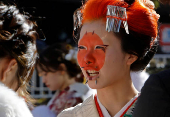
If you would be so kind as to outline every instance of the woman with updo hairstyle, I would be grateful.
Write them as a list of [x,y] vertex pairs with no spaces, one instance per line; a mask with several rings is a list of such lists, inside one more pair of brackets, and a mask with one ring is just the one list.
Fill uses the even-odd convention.
[[30,97],[27,91],[28,84],[32,76],[33,70],[34,72],[34,66],[37,58],[36,41],[37,37],[38,39],[38,33],[36,32],[37,26],[35,22],[30,19],[30,17],[23,14],[19,12],[19,10],[16,6],[16,5],[9,3],[0,1],[0,117],[32,117],[32,115],[29,110],[25,102],[26,101],[30,101]]
[[81,71],[81,70],[78,65],[76,60],[77,50],[70,45],[62,43],[58,43],[49,46],[44,49],[40,54],[40,56],[37,63],[37,68],[39,76],[41,77],[44,84],[52,91],[56,91],[56,92],[52,98],[48,103],[46,107],[46,105],[36,107],[32,112],[34,117],[53,117],[57,115],[63,110],[70,107],[74,106],[82,102],[85,96],[89,89],[86,85],[83,84],[83,77]]
[[74,32],[75,40],[77,40],[79,50],[78,51],[77,57],[79,65],[86,79],[86,83],[93,89],[97,89],[97,94],[93,95],[87,99],[83,103],[71,108],[67,109],[60,113],[58,117],[131,117],[137,101],[139,93],[134,87],[130,75],[130,71],[142,71],[153,57],[157,49],[157,44],[158,22],[159,16],[154,10],[154,5],[152,1],[148,0],[87,0],[74,14]]

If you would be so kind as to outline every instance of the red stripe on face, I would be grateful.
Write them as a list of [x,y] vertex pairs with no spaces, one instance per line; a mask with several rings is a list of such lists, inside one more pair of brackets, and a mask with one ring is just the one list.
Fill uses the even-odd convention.
[[103,44],[103,41],[102,40],[96,33],[92,32],[87,32],[89,33],[85,33],[83,37],[80,40],[78,44],[79,50],[77,56],[78,61],[79,65],[85,69],[86,70],[92,70],[99,71],[102,67],[104,65],[105,59],[105,50],[107,46]]

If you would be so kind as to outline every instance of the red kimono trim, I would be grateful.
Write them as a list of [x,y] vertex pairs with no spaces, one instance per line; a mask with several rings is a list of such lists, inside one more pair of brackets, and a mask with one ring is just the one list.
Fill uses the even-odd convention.
[[[127,112],[130,111],[131,111],[131,109],[132,105],[134,109],[134,105],[136,101],[138,98],[138,97],[135,99],[134,100],[122,114],[120,117],[124,117],[127,116]],[[95,95],[94,98],[96,106],[99,116],[100,117],[104,117],[99,105],[97,99],[97,95]],[[131,117],[133,115],[128,115],[128,117]]]

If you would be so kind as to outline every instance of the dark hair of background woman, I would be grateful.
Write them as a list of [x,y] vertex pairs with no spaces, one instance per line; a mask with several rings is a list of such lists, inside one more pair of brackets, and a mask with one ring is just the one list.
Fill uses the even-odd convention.
[[[67,55],[71,47],[69,45],[62,43],[56,43],[58,44],[54,44],[50,46],[49,46],[42,51],[39,56],[40,56],[38,62],[38,64],[43,71],[48,72],[56,72],[58,70],[64,70],[60,65],[61,63],[65,64],[67,71],[67,72],[70,77],[71,78],[77,78],[77,76],[77,75],[81,73],[80,67],[77,65],[76,60],[72,59],[73,60],[67,60],[65,59],[66,53]],[[79,79],[76,79],[76,81],[78,80],[79,82],[83,82],[83,79],[82,78],[78,78]]]

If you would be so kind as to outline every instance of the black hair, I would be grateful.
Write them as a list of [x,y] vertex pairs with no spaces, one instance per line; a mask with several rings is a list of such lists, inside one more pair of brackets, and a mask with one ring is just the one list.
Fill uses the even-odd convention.
[[120,28],[120,29],[119,33],[114,33],[121,41],[121,46],[123,51],[130,54],[136,55],[138,58],[135,62],[131,64],[131,68],[130,66],[131,71],[137,71],[144,70],[147,65],[149,62],[153,57],[157,50],[158,44],[157,38],[155,39],[150,36],[142,34],[140,34],[136,32],[129,30],[129,34],[126,33],[124,28]]

